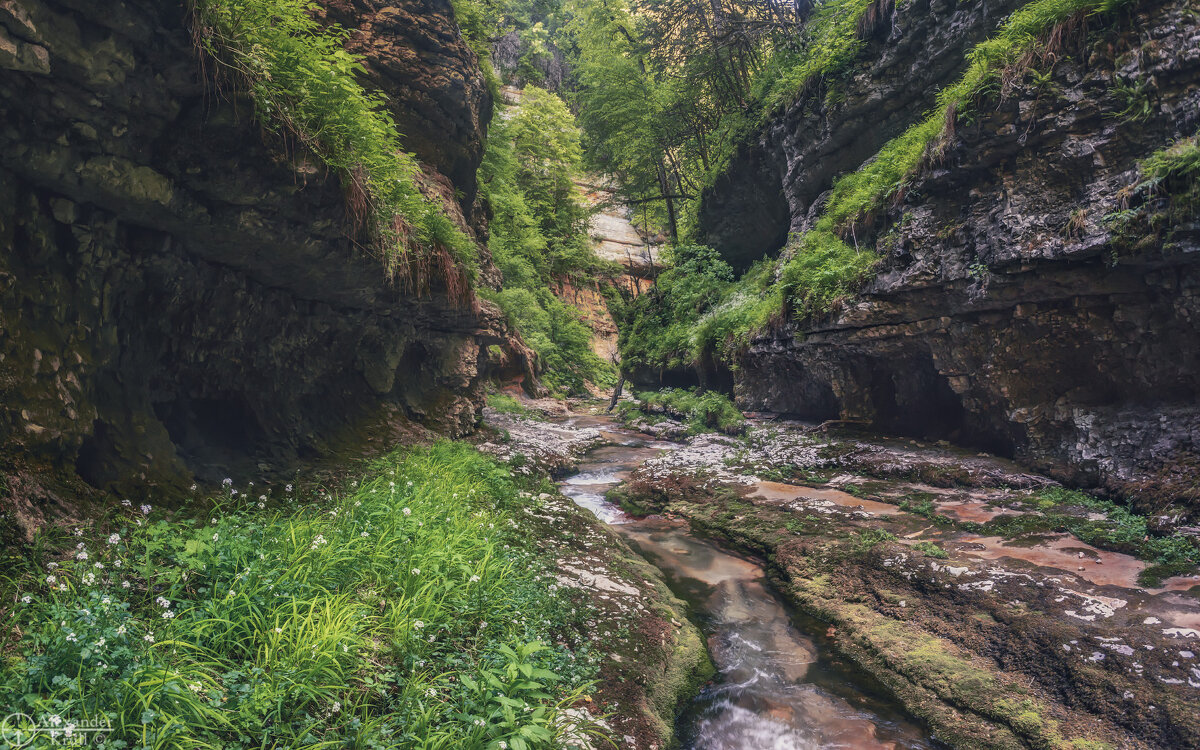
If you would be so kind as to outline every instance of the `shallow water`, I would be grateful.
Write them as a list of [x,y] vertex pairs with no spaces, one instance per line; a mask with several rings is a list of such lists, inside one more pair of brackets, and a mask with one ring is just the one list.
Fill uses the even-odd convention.
[[606,501],[603,494],[626,478],[636,466],[668,446],[662,443],[650,443],[605,424],[605,434],[620,438],[620,445],[602,447],[588,454],[575,474],[561,482],[563,493],[611,524],[647,559],[663,571],[676,594],[690,603],[708,643],[719,674],[684,711],[677,728],[683,747],[693,750],[813,750],[831,748],[891,749],[932,747],[926,732],[904,718],[896,705],[881,697],[866,675],[835,659],[822,641],[823,624],[795,616],[767,583],[762,566],[692,534],[685,525],[655,518],[636,520]]

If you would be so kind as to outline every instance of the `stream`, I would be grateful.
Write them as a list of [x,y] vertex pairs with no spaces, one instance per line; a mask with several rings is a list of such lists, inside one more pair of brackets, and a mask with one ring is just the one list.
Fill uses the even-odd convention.
[[717,675],[684,710],[675,729],[684,748],[699,750],[806,750],[820,748],[893,749],[934,747],[926,732],[907,718],[864,673],[834,656],[825,639],[823,623],[796,615],[767,582],[762,565],[692,533],[686,524],[655,517],[635,519],[605,499],[607,491],[626,479],[638,465],[674,444],[650,440],[598,418],[575,418],[570,423],[599,428],[610,444],[588,452],[574,474],[559,482],[565,495],[615,529],[634,549],[663,572],[674,593],[689,603],[717,668]]

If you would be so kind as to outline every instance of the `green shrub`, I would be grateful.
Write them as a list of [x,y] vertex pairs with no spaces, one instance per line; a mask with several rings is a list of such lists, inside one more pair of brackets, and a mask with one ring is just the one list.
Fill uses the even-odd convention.
[[637,394],[638,399],[652,409],[656,409],[687,422],[693,432],[715,430],[729,434],[739,434],[745,430],[746,424],[745,418],[728,397],[716,391],[689,390],[668,388],[655,392],[646,392]]
[[247,89],[255,105],[256,116],[267,130],[294,138],[341,177],[350,213],[369,227],[389,274],[404,273],[409,262],[445,250],[473,280],[477,261],[477,248],[444,212],[440,204],[421,195],[416,179],[420,169],[414,157],[403,151],[400,135],[381,95],[365,90],[355,77],[364,71],[359,58],[343,50],[344,29],[320,26],[312,17],[321,7],[312,0],[197,0],[194,9],[199,41],[222,70]]
[[948,553],[939,546],[934,543],[926,541],[921,541],[914,544],[913,548],[928,557],[940,559],[944,559],[948,558]]
[[829,79],[843,72],[854,62],[865,45],[858,35],[859,22],[875,0],[828,0],[817,5],[807,22],[803,36],[794,51],[786,48],[780,51],[765,72],[757,80],[766,84],[764,118],[779,107],[792,103],[815,82]]
[[817,228],[798,237],[790,259],[784,264],[780,279],[783,294],[797,318],[803,318],[827,312],[836,303],[852,294],[871,274],[879,259],[876,254],[868,250],[855,250],[826,229]]
[[895,541],[897,537],[892,533],[879,529],[865,529],[851,535],[850,550],[852,554],[861,555],[873,550],[879,544]]
[[24,576],[10,623],[9,659],[0,682],[9,710],[25,712],[46,726],[55,720],[107,719],[114,728],[103,748],[416,747],[495,748],[502,739],[513,747],[554,748],[561,706],[587,688],[597,669],[585,645],[575,651],[548,645],[580,633],[586,613],[554,591],[552,571],[523,530],[517,488],[507,471],[465,444],[441,443],[381,459],[342,492],[314,494],[310,505],[289,494],[277,499],[280,511],[263,510],[253,488],[230,492],[207,518],[171,521],[147,507],[123,512],[111,536],[79,536],[79,546],[39,573]]

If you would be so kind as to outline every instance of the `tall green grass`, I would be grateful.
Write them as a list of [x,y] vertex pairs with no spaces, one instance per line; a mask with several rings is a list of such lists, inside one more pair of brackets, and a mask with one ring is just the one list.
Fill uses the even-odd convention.
[[102,719],[114,727],[103,748],[555,748],[578,717],[563,714],[596,675],[596,661],[585,645],[573,651],[559,644],[575,639],[589,613],[556,589],[547,560],[536,552],[517,511],[525,500],[507,471],[464,444],[441,443],[381,460],[341,492],[321,493],[306,504],[286,493],[275,512],[257,507],[272,501],[232,489],[207,517],[172,522],[147,506],[124,511],[108,536],[79,535],[78,546],[22,575],[11,624],[0,702],[48,726]]
[[447,251],[470,279],[474,278],[478,252],[473,242],[450,220],[439,203],[424,196],[417,186],[420,167],[412,155],[404,151],[396,125],[381,95],[364,89],[357,77],[365,72],[360,60],[342,47],[346,32],[336,26],[322,27],[312,16],[321,6],[313,0],[194,0],[194,23],[198,42],[233,80],[247,89],[254,103],[256,115],[266,129],[294,138],[340,176],[352,215],[368,228],[389,274],[411,272],[410,264]]

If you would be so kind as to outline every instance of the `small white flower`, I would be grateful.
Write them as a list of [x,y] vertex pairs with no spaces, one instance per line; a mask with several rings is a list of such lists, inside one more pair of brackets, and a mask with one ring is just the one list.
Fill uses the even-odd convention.
[[175,617],[175,613],[170,611],[164,611],[161,616],[162,619],[172,619]]
[[406,483],[407,488],[408,487],[412,487],[413,486],[413,482],[411,480]]
[[31,596],[27,595],[21,597],[21,599],[22,603],[26,604],[30,604],[32,600]]
[[57,727],[57,726],[61,725],[62,721],[61,717],[58,715],[53,715],[48,718],[48,722],[53,726]]
[[101,599],[101,604],[106,606],[111,604],[111,599],[106,596]]
[[130,500],[126,499],[121,500],[121,505],[124,507],[131,507],[132,504]]
[[74,532],[75,536],[80,537],[83,533],[83,529],[79,527],[75,527]]
[[127,580],[123,580],[121,584],[122,588],[127,589],[129,589],[131,585],[129,581]]
[[472,575],[469,580],[471,583],[475,583],[480,581],[480,577],[477,575]]
[[65,582],[64,583],[60,583],[58,586],[58,590],[62,592],[68,591],[67,590],[67,586]]
[[411,570],[411,574],[415,576],[416,575],[420,575],[420,571],[421,572],[419,568],[414,568]]
[[57,578],[54,574],[46,576],[46,584],[53,584],[57,582]]
[[418,629],[423,629],[424,625],[423,621],[417,619],[414,623],[414,627]]
[[113,561],[113,566],[116,568],[121,568],[123,564],[121,560],[117,559]]
[[71,642],[77,642],[77,636],[72,632],[68,632],[66,637],[66,641]]
[[233,483],[231,478],[226,478],[222,480],[222,482],[223,486],[228,487],[230,487]]
[[152,509],[152,506],[148,504],[143,504],[139,507],[143,515],[149,515]]
[[127,631],[126,625],[122,624],[117,628],[116,633],[119,635],[124,635]]
[[106,639],[102,637],[95,644],[96,648],[101,648],[105,646],[106,644]]
[[153,644],[155,641],[153,633],[149,633],[143,636],[143,640],[149,643]]
[[84,585],[93,585],[96,579],[95,575],[89,572],[83,576],[81,580]]
[[285,487],[285,491],[289,493],[293,491],[293,485],[288,483]]
[[331,708],[332,713],[339,713],[343,705],[339,702],[335,702]]
[[218,533],[214,533],[212,537],[213,542],[219,541],[219,535]]
[[88,554],[86,550],[80,550],[75,556],[77,560],[83,561],[88,559]]
[[364,531],[360,533],[360,537],[365,538],[369,537],[369,533],[365,531]]
[[410,516],[412,512],[410,508],[406,507],[402,509],[402,514],[406,516]]
[[67,738],[72,737],[77,726],[73,723],[67,723],[64,728],[64,733]]
[[166,597],[158,596],[155,601],[158,605],[163,608],[170,608],[170,602]]
[[508,746],[507,742],[502,740],[498,742],[498,746],[500,750],[507,750]]
[[105,565],[101,562],[97,561],[98,562],[95,562],[93,567],[100,570],[104,569]]
[[280,634],[284,631],[281,627],[277,627],[273,629],[275,633]]
[[120,541],[120,534],[114,533],[109,536],[108,541],[108,545],[117,545]]
[[190,487],[190,491],[195,492],[197,489],[197,484],[193,483]]

